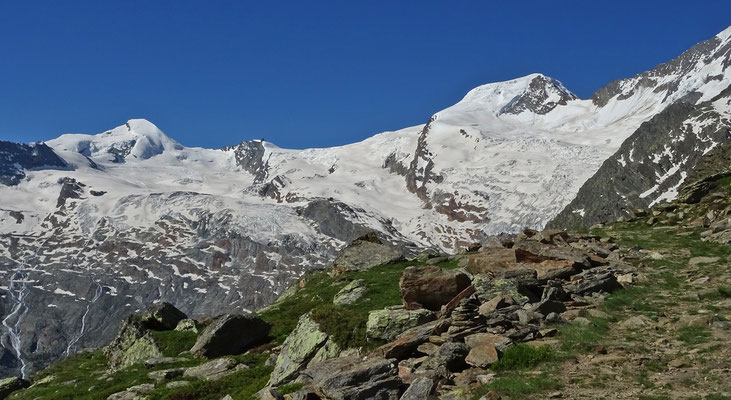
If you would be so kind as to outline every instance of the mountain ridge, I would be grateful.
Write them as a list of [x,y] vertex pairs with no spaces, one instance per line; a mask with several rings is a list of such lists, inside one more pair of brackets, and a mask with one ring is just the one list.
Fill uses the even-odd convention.
[[283,149],[264,141],[247,141],[218,150],[182,146],[146,120],[135,120],[98,135],[67,134],[46,143],[68,169],[23,169],[15,185],[0,185],[3,203],[0,215],[0,276],[5,328],[0,375],[18,372],[21,363],[30,370],[79,348],[93,347],[113,335],[113,325],[124,316],[162,300],[177,304],[188,316],[210,315],[212,310],[255,311],[272,301],[288,284],[309,270],[326,268],[343,246],[372,229],[381,233],[383,241],[411,251],[455,252],[500,233],[542,227],[568,206],[582,187],[640,126],[679,101],[696,104],[714,97],[729,85],[730,36],[723,34],[691,48],[681,60],[652,74],[652,83],[640,75],[615,84],[601,96],[604,106],[576,97],[558,81],[540,74],[477,87],[456,104],[433,114],[426,124],[381,133],[360,142],[331,148]]

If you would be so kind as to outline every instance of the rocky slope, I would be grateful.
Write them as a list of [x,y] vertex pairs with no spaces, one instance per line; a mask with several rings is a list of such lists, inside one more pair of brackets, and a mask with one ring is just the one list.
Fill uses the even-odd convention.
[[[682,186],[681,199],[639,212],[631,220],[594,228],[591,233],[528,230],[465,253],[437,256],[425,253],[404,261],[368,266],[369,254],[361,251],[364,243],[385,246],[374,232],[346,246],[330,271],[306,274],[271,306],[252,316],[226,314],[194,321],[167,302],[125,319],[114,340],[103,349],[80,353],[34,375],[31,382],[14,379],[0,382],[0,387],[14,399],[407,399],[683,398],[722,399],[731,389],[728,382],[731,305],[731,175],[707,170],[702,179]],[[387,250],[371,246],[373,253]]]
[[708,155],[709,160],[716,155],[709,153],[715,149],[721,150],[731,144],[731,86],[725,90],[709,101],[694,105],[680,102],[670,106],[647,122],[642,124],[583,186],[569,205],[550,222],[548,227],[588,227],[594,224],[630,216],[633,209],[644,208],[677,197],[679,186],[684,183],[690,172]]
[[[290,150],[257,140],[218,150],[185,147],[145,120],[132,120],[112,130],[95,135],[69,134],[40,145],[3,144],[0,193],[0,294],[2,301],[3,348],[0,375],[29,374],[40,366],[85,347],[97,347],[112,338],[117,322],[128,314],[166,300],[194,318],[222,311],[250,312],[269,304],[288,284],[310,270],[328,267],[343,246],[372,229],[406,256],[422,251],[456,252],[499,232],[517,232],[526,227],[541,228],[572,201],[580,188],[623,143],[653,117],[663,119],[669,106],[683,110],[681,103],[693,105],[691,115],[720,127],[726,118],[716,97],[728,86],[730,28],[670,62],[638,76],[611,84],[587,100],[578,99],[557,80],[538,74],[477,87],[456,104],[433,115],[425,125],[379,134],[362,142],[334,148]],[[696,156],[722,137],[720,128],[699,131],[699,147],[681,146],[661,167],[669,171],[672,163],[690,157],[683,168],[692,166]],[[677,183],[675,177],[664,179],[663,184]]]

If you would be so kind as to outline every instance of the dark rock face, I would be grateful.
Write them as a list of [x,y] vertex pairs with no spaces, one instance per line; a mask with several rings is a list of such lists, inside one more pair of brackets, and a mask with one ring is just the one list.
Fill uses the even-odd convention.
[[264,182],[268,175],[268,160],[264,160],[265,149],[262,141],[254,140],[256,141],[245,141],[235,146],[223,147],[224,151],[234,151],[237,165],[255,176],[255,182],[260,183]]
[[[530,111],[540,115],[545,114],[551,111],[559,105],[564,105],[571,100],[577,99],[577,97],[556,80],[542,75],[539,75],[532,79],[526,92],[514,98],[500,110],[500,114],[519,114],[524,111]],[[547,101],[552,94],[559,94],[559,101]]]
[[[625,141],[617,152],[604,162],[598,171],[582,186],[577,195],[546,227],[553,228],[585,228],[594,224],[631,216],[631,210],[645,208],[664,199],[670,200],[676,196],[679,187],[703,157],[705,152],[710,151],[716,146],[723,146],[731,141],[731,122],[725,114],[719,113],[711,101],[693,106],[685,103],[675,103],[642,125]],[[731,90],[727,89],[713,101],[731,100]]]
[[0,141],[0,184],[8,186],[13,186],[18,184],[25,176],[24,169],[46,168],[65,169],[67,166],[66,162],[62,159],[49,147],[43,143],[33,144],[23,144],[4,141]]
[[[731,64],[731,42],[719,48],[721,41],[717,36],[710,39],[695,45],[676,58],[666,63],[660,65],[633,78],[613,81],[593,94],[591,98],[595,105],[603,107],[613,98],[619,96],[619,100],[630,96],[642,88],[654,88],[655,93],[669,90],[666,96],[675,92],[684,76],[693,70],[698,60],[725,59],[725,65]],[[677,75],[679,80],[659,86],[656,78],[669,75]],[[632,89],[628,92],[623,91],[623,86],[632,85]],[[692,96],[685,101],[694,104],[696,100]]]
[[191,351],[195,355],[201,357],[213,358],[225,355],[235,355],[243,352],[250,347],[262,342],[268,335],[270,327],[267,323],[256,317],[231,314],[227,314],[218,318],[201,333]]

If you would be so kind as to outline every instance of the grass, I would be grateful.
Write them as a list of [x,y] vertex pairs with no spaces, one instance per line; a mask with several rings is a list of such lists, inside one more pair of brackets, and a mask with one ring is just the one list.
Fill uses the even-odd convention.
[[150,331],[154,340],[155,340],[163,355],[167,357],[177,357],[181,352],[190,350],[193,346],[197,338],[197,333],[191,332],[183,332],[171,330],[172,331]]
[[529,374],[522,372],[514,372],[505,376],[497,378],[492,382],[473,391],[473,399],[476,400],[491,391],[493,391],[502,396],[507,396],[512,399],[520,399],[529,394],[547,390],[554,390],[559,389],[563,386],[559,382],[546,372],[536,375]]
[[148,394],[149,400],[218,400],[227,394],[236,399],[255,399],[255,393],[262,389],[268,381],[273,367],[263,365],[268,355],[261,353],[250,353],[238,359],[243,360],[250,368],[232,374],[216,381],[192,380],[190,385],[174,389],[168,389],[163,386]]
[[[424,265],[415,261],[402,261],[395,263],[378,266],[365,271],[346,272],[335,278],[330,277],[324,272],[308,275],[304,287],[298,288],[295,294],[282,300],[260,314],[263,319],[272,324],[272,340],[277,343],[282,343],[287,336],[295,327],[298,319],[301,315],[311,311],[313,319],[319,323],[322,330],[330,336],[342,348],[360,348],[373,349],[384,342],[375,340],[367,340],[365,330],[369,312],[400,304],[399,280],[405,269],[411,266]],[[348,283],[356,279],[364,280],[367,290],[362,298],[349,305],[335,306],[332,301],[337,292]],[[450,260],[435,265],[445,269],[453,269],[458,267],[458,260]]]
[[608,321],[603,318],[591,318],[591,323],[586,326],[574,323],[569,323],[558,327],[560,334],[558,338],[561,342],[560,349],[565,352],[570,353],[577,351],[587,351],[599,344],[606,335],[608,331]]
[[617,291],[608,296],[605,300],[602,306],[605,312],[612,314],[613,313],[623,312],[628,310],[632,311],[647,312],[657,312],[658,308],[650,303],[648,299],[651,289],[645,286],[633,286],[626,289]]
[[104,399],[111,395],[133,385],[150,382],[146,375],[147,371],[142,365],[136,365],[117,372],[106,377],[102,375],[107,366],[107,360],[104,354],[98,350],[76,354],[63,360],[35,375],[34,380],[39,380],[45,377],[55,377],[50,383],[42,384],[16,393],[10,398],[14,399],[61,400],[93,400]]
[[500,371],[521,369],[525,369],[533,367],[543,362],[552,361],[557,360],[557,355],[555,350],[548,346],[537,347],[522,343],[520,343],[506,349],[499,361],[490,366],[493,370]]
[[703,343],[707,342],[711,335],[711,334],[707,327],[695,325],[687,325],[679,328],[678,333],[678,340],[682,341],[688,345],[694,345]]

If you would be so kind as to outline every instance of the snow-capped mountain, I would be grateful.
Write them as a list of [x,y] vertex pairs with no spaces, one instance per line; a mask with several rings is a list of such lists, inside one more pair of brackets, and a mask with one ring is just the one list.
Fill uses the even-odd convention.
[[574,199],[581,188],[639,127],[679,104],[708,106],[731,82],[728,72],[731,28],[696,46],[673,61],[630,79],[610,83],[589,99],[579,99],[557,80],[538,74],[475,88],[456,104],[431,116],[424,125],[381,133],[358,143],[332,148],[288,150],[263,141],[249,141],[222,149],[188,148],[175,141],[147,120],[132,120],[108,132],[93,135],[67,134],[43,144],[27,145],[0,142],[0,290],[3,311],[2,352],[0,362],[5,374],[28,371],[84,347],[97,346],[110,338],[122,317],[161,300],[172,302],[193,317],[229,311],[253,311],[267,304],[291,281],[309,269],[326,267],[342,245],[374,228],[387,240],[413,251],[428,249],[452,252],[494,233],[544,226]]

